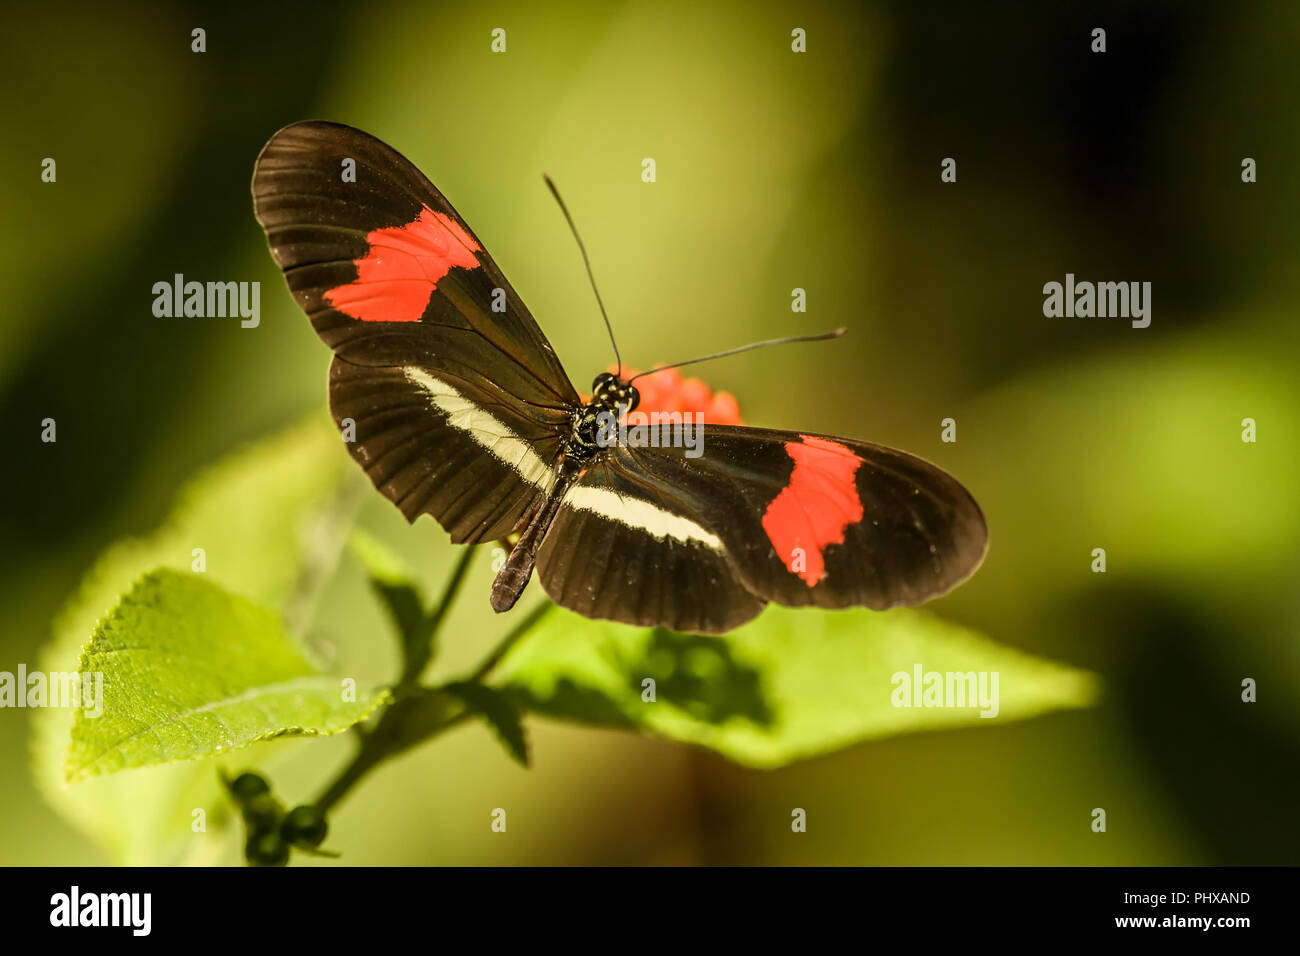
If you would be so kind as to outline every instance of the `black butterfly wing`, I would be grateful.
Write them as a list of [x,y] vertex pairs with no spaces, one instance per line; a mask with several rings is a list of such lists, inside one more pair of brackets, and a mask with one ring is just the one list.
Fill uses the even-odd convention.
[[[558,602],[590,615],[689,630],[720,631],[745,619],[735,590],[745,591],[756,601],[798,606],[883,608],[918,604],[949,591],[976,570],[986,550],[987,530],[978,504],[962,485],[939,468],[912,455],[875,444],[827,436],[721,425],[704,427],[703,455],[691,459],[682,448],[620,447],[609,450],[600,469],[591,469],[568,496],[561,517],[571,537],[562,548],[548,537],[537,564],[543,585]],[[611,536],[642,542],[650,555],[665,553],[662,534],[671,523],[665,514],[703,531],[691,546],[674,545],[671,576],[679,581],[699,577],[716,608],[700,611],[696,600],[647,599],[657,588],[621,566],[616,556],[573,569],[589,537],[599,555]],[[585,488],[617,486],[622,497],[592,496],[586,509],[600,520],[578,516],[569,503],[581,501]]]
[[512,402],[496,402],[491,394],[469,382],[431,372],[428,366],[358,366],[335,356],[330,369],[330,401],[332,413],[347,437],[345,422],[354,422],[356,440],[347,447],[378,489],[412,522],[422,513],[432,514],[457,543],[479,543],[507,536],[537,499],[549,494],[554,484],[553,461],[559,442],[555,426],[537,416],[520,414]]
[[565,493],[563,502],[538,554],[537,569],[542,588],[559,604],[586,616],[641,626],[663,626],[682,631],[721,634],[755,617],[767,603],[754,595],[737,579],[720,536],[700,518],[703,503],[687,487],[673,482],[668,474],[657,475],[642,466],[639,458],[619,450],[600,456]]
[[[967,489],[941,468],[910,454],[878,444],[829,436],[733,426],[715,426],[705,430],[704,455],[690,464],[700,483],[716,490],[707,497],[706,520],[716,523],[738,576],[754,594],[784,605],[836,608],[863,606],[875,609],[919,604],[948,592],[976,571],[987,549],[987,528],[981,509]],[[666,456],[645,454],[656,449],[633,449],[640,460],[661,466]]]
[[484,541],[508,534],[537,497],[550,491],[552,466],[579,400],[556,355],[521,300],[463,219],[415,166],[377,138],[339,123],[307,122],[286,127],[271,138],[257,159],[252,186],[255,212],[295,298],[335,356],[330,375],[331,408],[341,429],[356,429],[349,449],[377,486],[411,521],[421,513],[433,514],[458,543]]

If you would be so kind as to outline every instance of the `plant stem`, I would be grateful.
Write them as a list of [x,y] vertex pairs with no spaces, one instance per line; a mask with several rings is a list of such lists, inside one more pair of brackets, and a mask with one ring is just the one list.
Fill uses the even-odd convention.
[[[402,709],[389,705],[375,729],[361,739],[362,743],[353,759],[313,804],[326,815],[358,783],[375,767],[412,746],[411,742],[402,735],[401,721],[405,718]],[[421,744],[457,726],[473,715],[466,709],[462,709],[448,717],[435,727],[422,731]]]
[[[429,614],[421,635],[421,646],[409,648],[402,676],[394,690],[394,701],[389,704],[374,729],[360,736],[360,746],[353,759],[339,774],[316,801],[314,805],[326,815],[336,805],[375,767],[411,746],[411,738],[403,733],[403,722],[409,710],[403,704],[412,692],[419,693],[418,680],[431,659],[439,630],[464,581],[473,553],[473,548],[466,548],[454,568],[439,602]],[[513,646],[529,632],[553,605],[548,601],[535,607],[501,639],[475,671],[471,679],[480,682],[495,668]],[[420,729],[420,743],[459,725],[473,715],[463,708],[430,727]]]
[[356,784],[375,766],[384,758],[364,742],[350,764],[335,778],[323,794],[315,801],[315,805],[323,814],[327,814],[348,792]]
[[554,605],[548,601],[544,601],[533,608],[496,646],[473,673],[471,680],[481,681],[494,669],[516,643],[531,630]]
[[407,648],[406,660],[398,686],[400,690],[416,684],[432,658],[438,633],[449,609],[459,591],[475,552],[473,547],[466,547],[458,559],[438,604],[428,616],[420,637],[419,646]]

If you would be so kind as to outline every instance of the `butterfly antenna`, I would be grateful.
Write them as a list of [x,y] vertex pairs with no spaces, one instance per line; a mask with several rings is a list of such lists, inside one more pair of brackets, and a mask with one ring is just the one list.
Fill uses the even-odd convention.
[[787,337],[754,343],[705,356],[654,368],[636,375],[629,379],[629,384],[638,378],[661,371],[729,356],[765,347],[803,342],[827,340],[840,337],[847,331],[845,326],[832,331],[813,335]]
[[560,207],[577,242],[588,274],[591,285],[607,328],[618,366],[618,374],[621,378],[622,363],[609,319],[599,292],[597,286],[586,249],[575,224],[564,201],[560,195],[556,186],[548,175],[543,174],[546,183]]

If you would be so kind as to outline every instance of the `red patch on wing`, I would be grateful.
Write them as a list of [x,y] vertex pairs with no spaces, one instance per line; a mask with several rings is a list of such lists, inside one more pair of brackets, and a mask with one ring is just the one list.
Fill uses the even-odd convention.
[[[861,520],[864,514],[854,478],[862,461],[850,450],[840,443],[801,435],[802,442],[786,442],[785,449],[795,463],[789,482],[768,507],[761,522],[781,561],[811,588],[817,584],[825,570],[823,552],[827,546],[843,542],[845,528]],[[796,562],[795,548],[802,550],[802,568]]]
[[439,281],[454,267],[477,268],[480,264],[475,255],[481,248],[461,225],[445,214],[434,212],[426,206],[415,220],[406,225],[373,230],[366,237],[369,248],[365,256],[354,261],[357,271],[357,280],[326,292],[323,299],[334,308],[361,321],[408,322],[420,320]]

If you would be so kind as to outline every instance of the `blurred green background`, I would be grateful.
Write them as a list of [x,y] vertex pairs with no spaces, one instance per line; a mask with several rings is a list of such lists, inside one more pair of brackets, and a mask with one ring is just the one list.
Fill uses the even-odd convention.
[[[158,525],[184,479],[229,450],[324,408],[328,353],[290,299],[252,214],[248,188],[254,156],[279,126],[312,116],[350,122],[391,143],[426,172],[471,224],[537,317],[580,389],[610,356],[578,254],[540,176],[555,177],[583,231],[626,360],[641,367],[777,335],[850,326],[841,342],[752,353],[708,366],[702,377],[738,396],[747,422],[863,437],[905,448],[946,466],[974,491],[987,513],[992,549],[978,576],[932,608],[1003,643],[1099,672],[1106,688],[1099,706],[1002,726],[897,737],[772,772],[749,771],[680,745],[531,719],[535,768],[519,769],[475,725],[379,770],[341,809],[331,839],[349,863],[1207,864],[1300,862],[1300,722],[1297,302],[1300,8],[1293,4],[1071,4],[318,3],[303,6],[45,5],[0,13],[5,125],[0,342],[0,412],[7,466],[0,472],[0,671],[34,665],[55,613],[105,546]],[[44,803],[28,774],[29,710],[0,711],[0,863],[95,864],[115,861]],[[390,675],[395,654],[359,568],[347,561],[311,636],[373,680]],[[262,281],[262,326],[246,331],[235,320],[154,318],[151,285],[180,271],[188,278]],[[1121,320],[1043,318],[1041,286],[1069,272],[1081,279],[1152,281],[1153,323],[1142,331]],[[378,494],[368,494],[361,521],[416,563],[432,592],[454,556],[427,518],[411,530]],[[503,629],[487,610],[488,562],[483,558],[446,634],[442,672],[476,661]],[[347,755],[346,740],[281,744],[276,784],[293,798],[311,795]],[[492,807],[512,806],[510,839],[493,838],[485,822]],[[808,833],[790,833],[793,806],[809,810]],[[1242,678],[1259,681],[1259,703],[1240,703]],[[1107,808],[1108,833],[1089,831],[1091,808]],[[58,420],[58,444],[38,441],[44,417]],[[1092,548],[1107,548],[1108,573],[1090,573]],[[1105,27],[1109,52],[1090,53],[1090,30]],[[958,183],[940,183],[942,158],[957,159]],[[939,421],[957,419],[958,443],[941,443]],[[808,313],[790,312],[792,288],[807,289]],[[1242,418],[1258,420],[1258,443],[1240,441]],[[45,156],[57,159],[57,184],[39,181]],[[207,30],[207,53],[190,52],[192,28]],[[790,52],[792,28],[807,30],[807,53]],[[507,30],[507,53],[489,51],[494,27]],[[1239,178],[1245,156],[1258,161],[1258,183]],[[658,182],[641,182],[642,158],[656,159]]]

